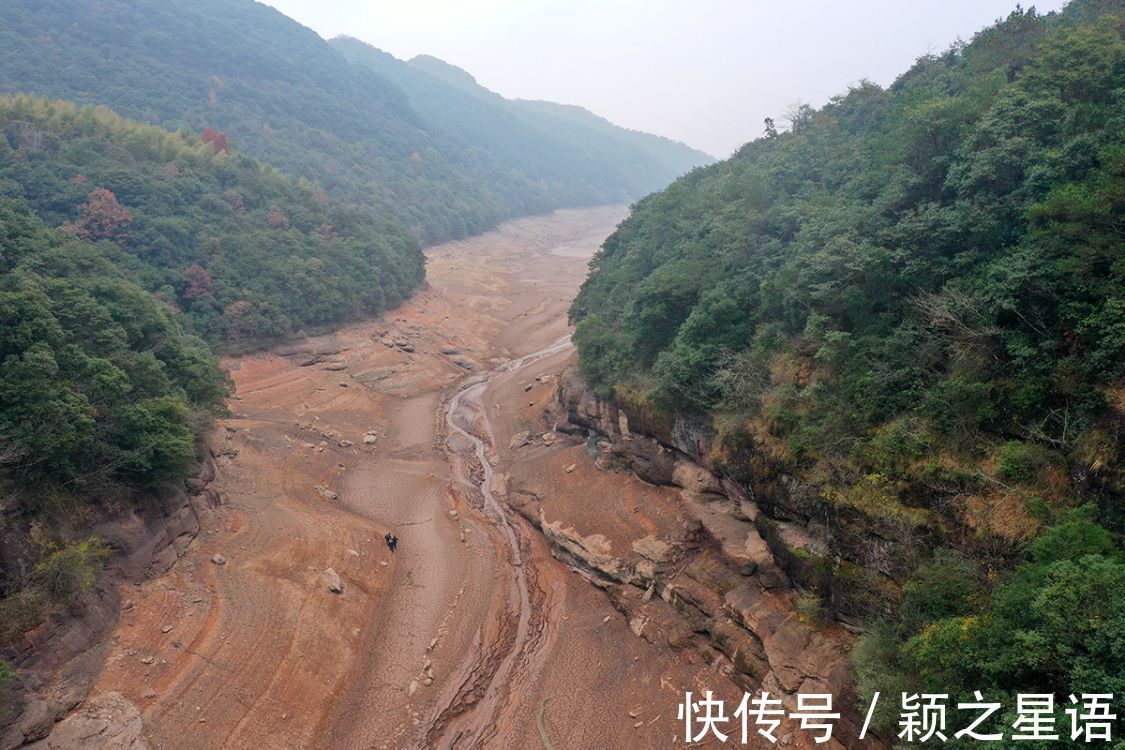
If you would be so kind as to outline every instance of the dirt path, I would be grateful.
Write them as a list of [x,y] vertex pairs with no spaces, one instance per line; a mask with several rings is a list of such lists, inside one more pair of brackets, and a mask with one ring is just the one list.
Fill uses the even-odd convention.
[[[518,220],[486,235],[428,250],[430,286],[383,319],[281,349],[229,361],[237,390],[216,448],[222,506],[204,515],[202,532],[171,572],[122,594],[133,602],[114,635],[114,650],[92,694],[117,690],[139,706],[154,748],[273,748],[543,747],[570,748],[675,746],[675,709],[682,692],[722,681],[687,652],[661,648],[637,637],[606,597],[553,558],[542,536],[508,508],[505,481],[517,456],[507,447],[512,434],[544,395],[523,384],[560,367],[568,357],[566,310],[593,252],[624,214],[623,208],[603,208]],[[328,591],[327,568],[341,575],[343,594]],[[393,556],[382,540],[388,529],[401,538]]]

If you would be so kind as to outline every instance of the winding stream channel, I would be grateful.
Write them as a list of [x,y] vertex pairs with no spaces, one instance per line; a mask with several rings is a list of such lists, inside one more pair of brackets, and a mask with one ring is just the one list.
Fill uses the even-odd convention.
[[[473,476],[470,461],[457,462],[459,469],[456,482],[481,495],[483,520],[502,530],[511,557],[514,587],[518,602],[518,619],[515,635],[488,683],[483,697],[472,711],[466,711],[446,728],[440,746],[447,748],[481,746],[496,732],[497,718],[507,700],[514,692],[513,675],[518,666],[525,668],[534,663],[536,647],[542,645],[543,638],[535,644],[528,642],[534,606],[529,587],[526,561],[519,534],[506,509],[493,492],[494,467],[489,455],[494,439],[483,403],[484,392],[497,376],[518,371],[544,358],[566,350],[573,345],[568,335],[537,351],[511,360],[485,373],[470,376],[444,405],[444,421],[449,430],[445,446],[452,453],[457,451],[454,438],[458,436],[467,441],[482,471],[479,478]],[[447,706],[443,713],[457,712],[460,707]]]

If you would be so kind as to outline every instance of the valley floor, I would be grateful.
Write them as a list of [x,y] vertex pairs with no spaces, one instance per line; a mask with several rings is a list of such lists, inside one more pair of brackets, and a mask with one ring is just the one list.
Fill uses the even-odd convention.
[[[551,556],[544,537],[508,506],[508,477],[527,474],[602,515],[628,539],[681,523],[669,492],[622,473],[599,472],[581,442],[522,450],[519,432],[543,432],[534,422],[552,397],[556,375],[572,357],[565,314],[591,255],[626,212],[616,206],[510,221],[495,232],[428,250],[428,287],[385,318],[265,353],[228,360],[238,390],[214,441],[222,505],[206,512],[200,535],[169,573],[122,592],[131,602],[113,636],[113,650],[87,704],[116,691],[138,708],[148,743],[154,748],[675,747],[684,732],[675,712],[685,690],[732,690],[731,684],[690,649],[675,650],[640,638],[602,592]],[[329,567],[341,577],[343,593],[329,592]],[[396,554],[383,543],[388,530],[400,538]],[[611,534],[598,540],[609,552],[617,542]]]

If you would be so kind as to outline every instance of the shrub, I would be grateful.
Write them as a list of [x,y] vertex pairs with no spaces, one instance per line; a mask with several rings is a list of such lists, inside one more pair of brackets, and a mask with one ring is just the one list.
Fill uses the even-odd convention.
[[823,619],[823,605],[820,597],[817,593],[807,590],[797,592],[795,604],[796,610],[802,622],[813,624],[820,623]]
[[109,554],[109,549],[97,537],[90,537],[80,542],[63,547],[46,556],[36,564],[33,577],[34,585],[43,591],[53,602],[66,604],[79,594],[91,588],[96,580],[96,574],[101,561]]
[[1032,451],[1027,444],[1016,441],[1009,441],[1001,445],[996,455],[996,473],[1000,478],[1012,481],[1021,482],[1029,481],[1032,477],[1035,467],[1035,459]]

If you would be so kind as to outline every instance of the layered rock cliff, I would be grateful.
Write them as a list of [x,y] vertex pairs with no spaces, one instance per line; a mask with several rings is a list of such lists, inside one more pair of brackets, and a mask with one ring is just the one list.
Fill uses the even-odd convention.
[[[746,692],[768,691],[793,706],[798,693],[833,693],[843,715],[833,735],[845,747],[857,746],[864,708],[858,705],[849,658],[855,630],[843,625],[813,589],[802,591],[810,559],[827,554],[828,542],[814,520],[778,512],[778,502],[763,502],[756,487],[722,475],[708,459],[711,441],[705,429],[685,421],[664,424],[597,397],[571,368],[558,377],[553,403],[543,412],[546,446],[560,439],[585,444],[591,460],[601,472],[630,471],[646,485],[673,492],[674,513],[655,507],[633,509],[645,519],[638,526],[651,533],[622,533],[608,517],[604,531],[597,531],[597,515],[566,507],[551,498],[554,489],[530,477],[512,477],[507,502],[545,535],[554,555],[604,591],[640,637],[673,648],[695,648]],[[778,477],[776,485],[799,497],[801,488],[792,481]],[[868,736],[863,746],[880,747],[880,741]]]
[[[121,612],[134,605],[120,594],[121,583],[133,583],[167,571],[183,555],[200,530],[200,515],[204,508],[222,504],[223,498],[209,486],[216,474],[216,459],[221,461],[230,450],[229,435],[224,433],[212,443],[189,482],[117,507],[102,507],[93,526],[82,526],[81,535],[96,537],[111,550],[111,557],[92,588],[80,594],[69,606],[52,612],[40,626],[25,634],[21,641],[6,646],[0,653],[16,670],[16,680],[5,688],[5,705],[0,716],[0,749],[8,750],[41,740],[59,729],[61,733],[52,747],[71,747],[70,740],[91,721],[113,715],[125,722],[104,721],[97,735],[140,738],[126,720],[137,713],[135,707],[123,713],[101,699],[68,724],[55,724],[85,700],[112,645],[107,638],[117,623]],[[142,747],[125,743],[120,747]]]

